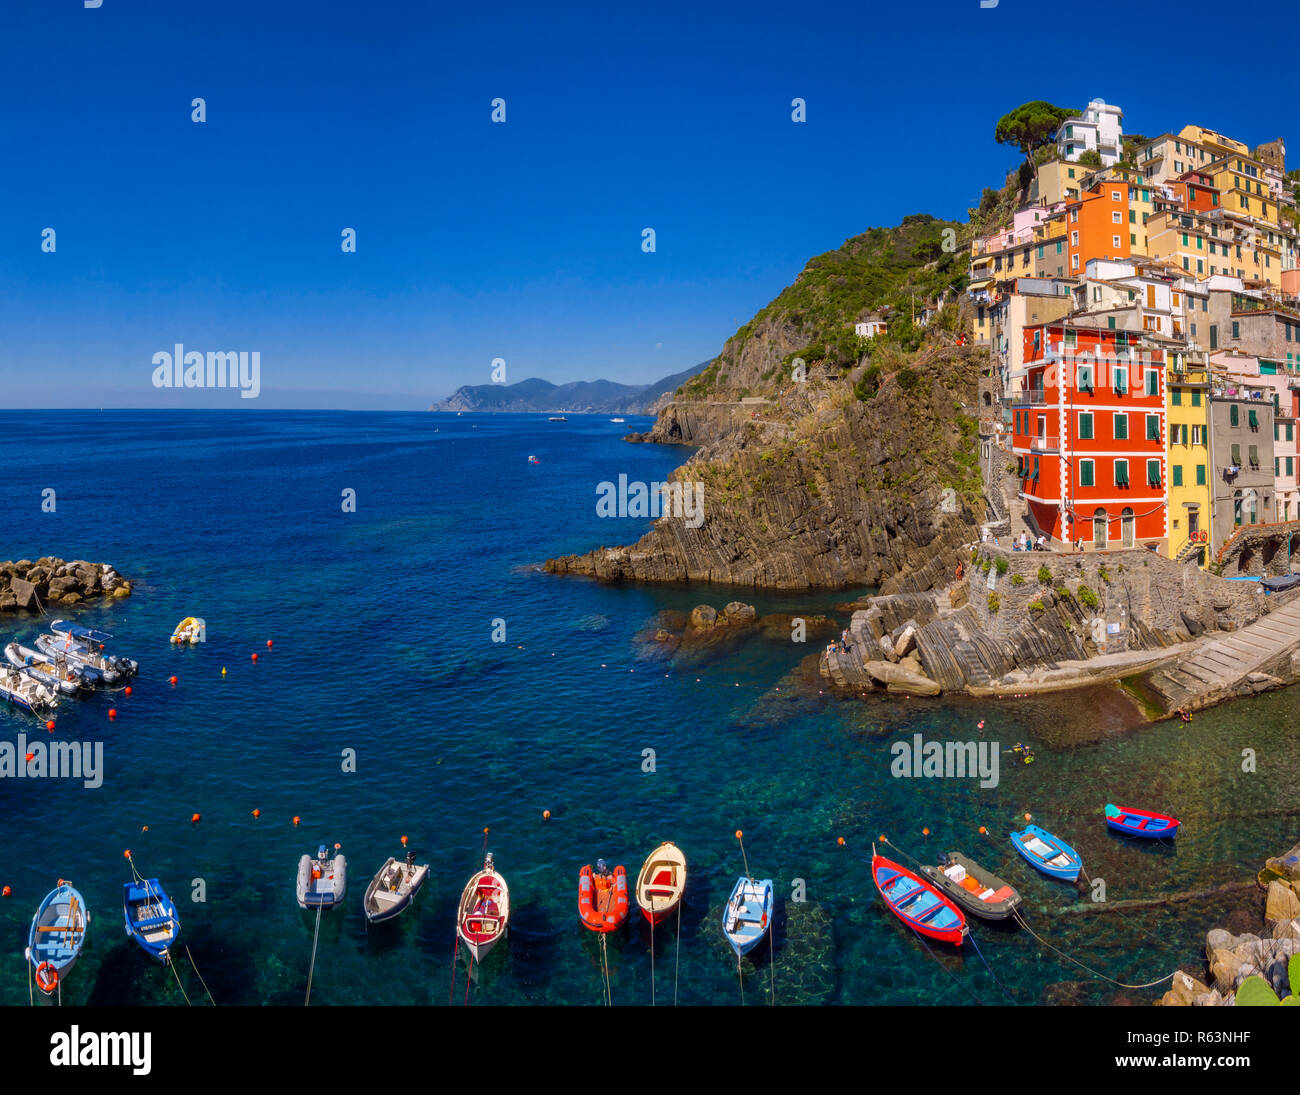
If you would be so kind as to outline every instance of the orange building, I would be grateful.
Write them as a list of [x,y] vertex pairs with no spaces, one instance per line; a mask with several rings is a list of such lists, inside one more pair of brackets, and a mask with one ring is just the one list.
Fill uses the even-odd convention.
[[1119,180],[1102,180],[1075,200],[1067,202],[1064,214],[1068,260],[1067,272],[1069,276],[1080,276],[1091,259],[1125,259],[1130,257],[1128,185]]

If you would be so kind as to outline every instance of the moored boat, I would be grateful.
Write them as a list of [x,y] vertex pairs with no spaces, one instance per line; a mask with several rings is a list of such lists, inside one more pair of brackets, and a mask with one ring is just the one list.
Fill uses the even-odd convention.
[[487,852],[483,867],[470,878],[463,891],[458,910],[457,933],[473,959],[480,962],[505,935],[508,928],[510,905],[508,886],[504,877],[495,870],[493,853]]
[[[341,854],[329,855],[326,846],[321,844],[314,859],[306,854],[301,856],[298,867],[296,889],[298,906],[304,909],[330,909],[342,902],[346,894],[347,878],[346,857]],[[339,846],[335,845],[336,853]]]
[[80,893],[69,883],[60,879],[57,887],[46,896],[39,906],[31,924],[26,952],[28,963],[33,967],[36,986],[46,995],[52,995],[59,984],[71,971],[82,951],[90,918],[90,914]]
[[368,923],[378,923],[394,918],[408,907],[426,880],[429,870],[428,864],[415,865],[415,852],[407,852],[405,862],[400,864],[394,857],[389,857],[371,881],[363,896],[363,906]]
[[27,711],[37,713],[57,707],[59,702],[54,690],[40,681],[15,668],[8,666],[0,666],[0,700]]
[[599,859],[594,872],[591,865],[586,865],[580,870],[578,900],[579,915],[583,926],[594,932],[605,933],[614,931],[626,921],[629,909],[629,897],[628,882],[625,868],[621,865],[616,866],[612,872],[608,871],[604,859]]
[[636,885],[636,898],[644,916],[653,924],[658,924],[677,908],[683,896],[687,875],[687,866],[684,854],[671,842],[664,842],[652,852],[641,868]]
[[728,942],[739,957],[748,953],[758,945],[771,929],[774,893],[772,879],[757,880],[741,875],[734,886],[723,913],[723,930]]
[[1022,832],[1010,834],[1013,845],[1030,864],[1049,876],[1068,881],[1076,881],[1082,867],[1081,859],[1075,850],[1061,839],[1035,825],[1030,824]]
[[1004,920],[1010,917],[1022,903],[1021,896],[1012,886],[960,853],[953,851],[947,853],[940,866],[927,865],[920,867],[923,876],[967,913],[988,920]]
[[170,949],[179,937],[181,924],[175,904],[165,891],[157,878],[138,880],[124,884],[123,902],[126,934],[131,938],[151,957],[165,964],[171,961]]
[[51,657],[61,654],[69,661],[81,665],[87,676],[111,685],[138,672],[138,662],[132,659],[106,653],[106,643],[114,637],[110,634],[63,620],[55,620],[50,624],[51,634],[40,635],[36,641],[37,648]]
[[1108,803],[1105,808],[1106,824],[1110,829],[1131,836],[1152,839],[1157,839],[1176,836],[1181,823],[1175,818],[1145,810],[1130,808],[1120,808]]
[[52,658],[12,641],[6,645],[4,652],[6,660],[28,676],[66,695],[72,695],[91,686],[81,671],[81,667],[60,656]]
[[878,854],[873,844],[872,875],[878,890],[886,904],[899,919],[919,933],[930,938],[960,946],[968,930],[963,913],[950,899],[910,870]]
[[195,644],[206,641],[206,622],[201,618],[187,616],[177,624],[170,638],[170,642],[174,644]]

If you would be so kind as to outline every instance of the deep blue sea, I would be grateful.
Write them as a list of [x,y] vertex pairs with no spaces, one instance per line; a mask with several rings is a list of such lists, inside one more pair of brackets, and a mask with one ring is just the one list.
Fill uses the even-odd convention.
[[[539,572],[546,557],[634,541],[650,522],[596,516],[598,482],[663,479],[687,451],[621,441],[648,422],[607,418],[248,412],[0,413],[0,559],[55,555],[109,562],[134,581],[133,597],[64,614],[110,632],[142,668],[132,693],[65,701],[52,736],[36,718],[0,708],[0,734],[104,742],[103,787],[50,780],[0,780],[0,883],[13,891],[0,902],[0,1003],[26,1004],[25,937],[34,908],[61,876],[80,888],[93,914],[84,955],[63,986],[64,1003],[183,1005],[178,981],[125,938],[121,907],[125,849],[178,900],[191,956],[218,1004],[302,1004],[316,923],[294,903],[298,856],[337,841],[349,860],[350,896],[322,919],[310,1003],[447,1003],[451,997],[455,902],[487,843],[513,892],[512,932],[475,973],[469,1004],[600,1004],[600,946],[576,919],[576,873],[599,856],[635,871],[656,843],[671,839],[685,851],[691,871],[681,922],[657,928],[652,962],[658,1003],[712,1004],[801,1004],[1150,1003],[1163,989],[1122,990],[1097,979],[1022,931],[977,923],[962,952],[920,940],[884,908],[869,877],[870,844],[882,835],[917,857],[959,848],[1022,889],[1033,929],[1066,955],[1122,983],[1144,983],[1199,960],[1208,927],[1259,928],[1260,895],[1244,882],[1300,835],[1300,737],[1294,688],[1170,723],[1134,728],[1131,707],[1105,693],[1003,701],[830,698],[806,667],[817,645],[757,637],[698,665],[650,655],[634,637],[661,611],[745,599],[764,612],[829,612],[863,590],[782,597],[715,588],[611,586]],[[889,745],[919,732],[928,739],[1030,744],[1032,765],[1005,754],[998,787],[982,791],[971,779],[894,779]],[[775,945],[738,965],[720,930],[721,907],[742,866],[734,831],[743,830],[752,874],[776,881]],[[1106,904],[1032,872],[1006,840],[1026,812],[1077,847],[1092,878],[1105,880]],[[368,929],[360,905],[365,884],[405,834],[432,875],[414,907],[394,922]],[[649,1004],[652,973],[650,932],[636,914],[608,948],[613,1003]],[[1137,846],[1106,833],[1101,812],[1107,800],[1172,813],[1184,822],[1176,846]],[[209,642],[192,649],[168,644],[174,623],[190,613],[207,619]],[[3,616],[0,632],[32,642],[40,621]],[[207,1000],[185,961],[176,972],[191,1000]],[[1114,904],[1216,890],[1173,905]],[[57,512],[41,512],[44,489],[56,490]],[[1242,749],[1255,750],[1257,771],[1242,772]],[[344,490],[356,491],[356,513],[341,509]],[[465,1001],[462,962],[453,999]]]

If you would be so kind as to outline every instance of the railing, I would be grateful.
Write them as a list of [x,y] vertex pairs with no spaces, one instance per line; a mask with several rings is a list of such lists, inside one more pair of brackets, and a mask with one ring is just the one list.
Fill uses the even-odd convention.
[[1047,404],[1044,391],[1035,390],[1017,393],[1008,400],[1004,401],[1012,407],[1043,406]]
[[1056,452],[1060,450],[1059,437],[1055,435],[1033,436],[1030,441],[1030,451],[1045,452]]

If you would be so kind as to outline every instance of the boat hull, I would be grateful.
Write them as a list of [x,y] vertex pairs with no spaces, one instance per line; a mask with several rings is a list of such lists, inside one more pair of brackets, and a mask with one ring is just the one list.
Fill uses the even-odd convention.
[[[393,919],[410,906],[426,880],[429,868],[427,864],[414,866],[408,871],[405,865],[390,857],[369,884],[363,898],[363,909],[369,923],[380,923]],[[395,895],[387,898],[379,896],[386,886],[391,886],[395,880],[398,887]],[[400,872],[394,879],[393,871]]]
[[[947,857],[950,864],[962,867],[968,876],[980,884],[981,890],[977,893],[947,874],[942,867],[927,865],[921,868],[922,875],[966,913],[988,921],[1001,921],[1011,918],[1023,902],[1019,893],[1007,883],[957,852],[948,852]],[[980,896],[992,890],[988,899]]]
[[333,908],[342,903],[346,895],[347,881],[346,856],[338,855],[325,861],[319,877],[313,878],[312,867],[320,861],[304,854],[299,861],[296,890],[297,902],[300,908],[309,910]]
[[1106,808],[1106,823],[1109,829],[1125,835],[1143,839],[1164,839],[1176,836],[1181,824],[1177,819],[1145,810],[1115,807],[1109,804]]
[[1082,867],[1081,859],[1072,847],[1059,838],[1037,826],[1031,825],[1022,831],[1010,834],[1013,845],[1024,859],[1044,874],[1063,881],[1076,882]]
[[595,885],[595,876],[591,865],[585,865],[579,873],[579,917],[584,927],[593,932],[606,933],[616,930],[624,924],[628,916],[629,908],[628,882],[625,868],[621,865],[615,867],[608,902],[603,910],[599,907],[601,903],[599,893]]
[[156,878],[124,884],[123,907],[126,934],[150,957],[164,964],[171,960],[171,948],[179,938],[180,924],[177,908]]
[[459,909],[457,928],[458,937],[474,961],[480,962],[508,933],[510,906],[509,889],[504,877],[493,869],[486,866],[471,877],[463,891]]
[[883,900],[891,912],[911,928],[926,937],[960,946],[967,931],[964,914],[949,898],[912,871],[873,852],[872,877]]
[[637,902],[645,918],[653,925],[659,924],[678,909],[683,896],[687,877],[687,864],[684,854],[671,842],[663,842],[646,860],[639,873],[636,888]]
[[773,883],[771,879],[757,880],[741,876],[734,887],[723,912],[723,930],[728,943],[739,957],[748,954],[770,935],[774,897]]
[[[61,881],[58,887],[47,895],[38,908],[29,930],[27,957],[29,963],[39,975],[42,965],[53,972],[61,982],[70,973],[81,954],[91,916],[80,893],[68,883]],[[54,986],[47,988],[38,976],[35,981],[44,995],[53,995]]]

